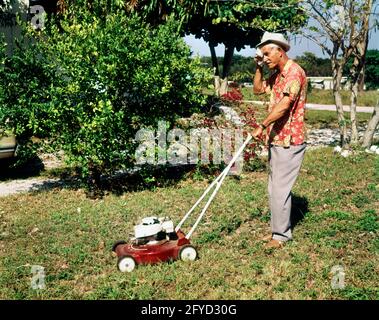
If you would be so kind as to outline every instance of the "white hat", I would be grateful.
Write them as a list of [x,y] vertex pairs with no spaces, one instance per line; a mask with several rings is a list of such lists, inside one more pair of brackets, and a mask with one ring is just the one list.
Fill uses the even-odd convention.
[[255,47],[259,48],[266,44],[271,43],[277,44],[278,45],[284,49],[286,51],[288,51],[290,49],[290,45],[288,41],[285,38],[283,34],[279,33],[275,33],[265,32],[261,40],[261,42]]

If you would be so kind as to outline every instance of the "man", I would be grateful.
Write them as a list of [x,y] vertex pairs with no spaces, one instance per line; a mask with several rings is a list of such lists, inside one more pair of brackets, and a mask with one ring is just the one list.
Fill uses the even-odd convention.
[[[292,239],[290,213],[291,215],[291,190],[299,173],[305,151],[305,134],[304,113],[306,98],[307,82],[304,70],[287,56],[286,52],[290,49],[290,45],[282,34],[265,32],[261,41],[257,46],[257,54],[255,58],[257,65],[254,81],[254,94],[271,93],[270,102],[267,116],[252,133],[253,138],[260,138],[263,132],[267,131],[267,141],[269,148],[269,165],[270,169],[268,187],[271,216],[271,234],[262,239],[269,241],[266,245],[267,248],[279,248],[287,241]],[[267,65],[269,69],[274,71],[267,81],[263,80],[263,64]]]

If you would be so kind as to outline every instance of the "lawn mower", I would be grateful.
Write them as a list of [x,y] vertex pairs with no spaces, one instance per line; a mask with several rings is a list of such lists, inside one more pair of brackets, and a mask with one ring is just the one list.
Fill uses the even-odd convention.
[[[116,253],[118,260],[117,264],[118,268],[121,272],[132,272],[137,265],[150,264],[173,260],[194,261],[198,256],[197,250],[190,242],[190,238],[196,228],[201,220],[213,199],[216,195],[229,171],[242,153],[252,137],[249,134],[248,137],[238,150],[224,170],[220,174],[208,187],[175,228],[173,221],[166,217],[160,218],[153,216],[142,219],[141,223],[134,227],[134,236],[128,243],[125,241],[118,241],[112,246],[112,251]],[[195,209],[212,189],[213,191],[204,206],[195,222],[189,232],[186,235],[181,229],[181,227]]]

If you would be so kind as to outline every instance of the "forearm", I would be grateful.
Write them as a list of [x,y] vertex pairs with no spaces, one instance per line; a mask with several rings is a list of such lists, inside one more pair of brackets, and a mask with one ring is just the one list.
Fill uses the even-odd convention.
[[266,127],[273,123],[284,116],[288,111],[290,106],[290,101],[288,97],[284,97],[277,105],[276,104],[270,113],[268,115],[261,123],[262,123],[264,127]]

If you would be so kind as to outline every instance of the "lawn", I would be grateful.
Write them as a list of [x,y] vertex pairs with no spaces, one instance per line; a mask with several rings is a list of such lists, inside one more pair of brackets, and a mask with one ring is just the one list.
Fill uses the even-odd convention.
[[[4,197],[0,204],[0,299],[175,299],[179,297],[183,299],[379,299],[379,267],[378,214],[379,160],[373,155],[360,152],[347,159],[334,154],[330,147],[307,151],[301,174],[293,191],[298,220],[294,232],[294,240],[278,251],[266,251],[258,239],[269,231],[269,218],[266,189],[267,171],[245,172],[239,179],[228,177],[193,237],[193,244],[197,246],[200,258],[193,262],[178,261],[137,268],[133,273],[119,273],[116,267],[116,259],[111,252],[112,244],[119,239],[127,239],[140,218],[152,215],[169,216],[177,223],[209,184],[208,179],[201,180],[188,177],[168,187],[125,193],[121,195],[108,194],[101,200],[88,200],[83,189],[69,188]],[[45,290],[31,289],[33,264],[43,266],[45,270]],[[333,289],[331,285],[335,266],[341,266],[345,274],[343,289]]]

